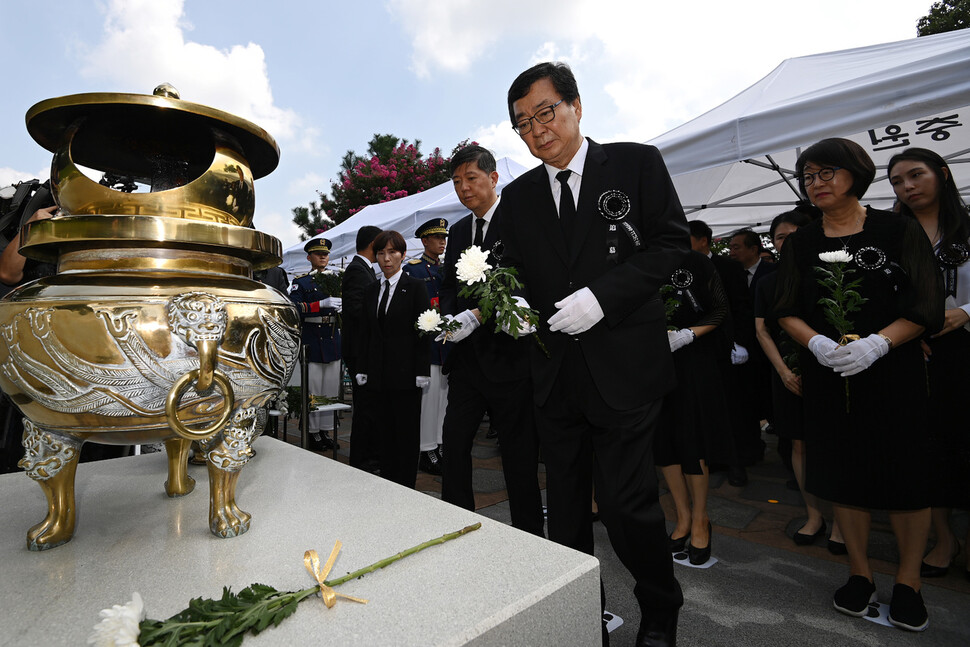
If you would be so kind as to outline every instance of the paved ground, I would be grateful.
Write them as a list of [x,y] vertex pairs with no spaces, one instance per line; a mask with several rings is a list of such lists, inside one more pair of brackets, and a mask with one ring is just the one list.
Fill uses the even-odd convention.
[[[970,646],[970,582],[965,578],[966,550],[961,553],[947,577],[924,582],[923,595],[930,614],[930,626],[925,633],[914,634],[867,620],[850,618],[832,610],[831,595],[848,577],[847,558],[830,555],[823,540],[817,546],[797,547],[790,538],[803,521],[800,494],[785,487],[788,477],[774,448],[774,436],[767,436],[768,448],[765,461],[749,469],[750,484],[743,488],[731,487],[723,474],[714,474],[711,485],[710,514],[714,528],[713,556],[718,562],[706,569],[674,565],[685,595],[685,605],[680,615],[679,646],[870,647],[915,645],[965,647]],[[633,645],[640,617],[632,592],[632,579],[612,552],[604,526],[595,524],[596,548],[607,593],[607,609],[621,617],[625,623],[610,634],[613,647]],[[498,449],[494,440],[487,439],[484,425],[474,446],[474,482],[478,513],[509,523],[509,514]],[[885,516],[875,515],[870,548],[880,601],[888,605],[896,559],[894,541]],[[419,472],[417,488],[433,496],[440,496],[440,478]],[[346,463],[349,444],[349,417],[344,417],[339,434],[341,447],[336,458]],[[667,493],[661,498],[670,519],[673,506]],[[955,520],[965,534],[967,516],[965,511]],[[291,420],[289,432],[296,434],[296,424]]]

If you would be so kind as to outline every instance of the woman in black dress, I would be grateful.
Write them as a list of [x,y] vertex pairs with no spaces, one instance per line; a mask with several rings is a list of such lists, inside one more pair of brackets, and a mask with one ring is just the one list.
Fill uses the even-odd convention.
[[670,552],[687,550],[689,561],[696,565],[707,563],[711,553],[711,526],[707,510],[709,475],[708,465],[712,462],[725,463],[730,459],[730,437],[725,427],[724,412],[728,410],[717,362],[717,354],[720,348],[716,336],[710,334],[724,321],[728,311],[727,298],[713,264],[704,254],[693,251],[671,277],[665,298],[675,309],[667,316],[672,329],[668,333],[677,379],[677,387],[665,397],[654,447],[655,462],[661,469],[677,510],[676,527],[669,537]]
[[379,450],[381,477],[411,488],[415,487],[419,453],[421,391],[430,384],[430,347],[415,327],[419,315],[430,308],[428,293],[422,281],[412,278],[400,269],[408,248],[403,236],[395,231],[383,231],[374,240],[374,250],[384,278],[368,286],[364,294],[364,317],[359,339],[359,373],[355,377],[357,383],[369,391],[368,401],[380,406],[387,414],[383,423],[375,426]]
[[943,158],[928,149],[910,148],[892,157],[888,166],[888,175],[901,206],[901,213],[918,221],[934,248],[936,260],[944,279],[945,321],[943,331],[923,340],[930,385],[930,435],[934,451],[934,483],[936,487],[931,515],[936,544],[923,560],[920,571],[923,577],[945,577],[961,545],[948,524],[952,507],[970,508],[970,435],[965,414],[959,404],[970,392],[970,239],[970,216],[960,196],[949,168]]
[[[778,272],[763,277],[757,284],[755,292],[754,317],[757,338],[772,367],[771,382],[773,426],[777,435],[790,441],[792,468],[806,507],[807,517],[805,524],[795,532],[792,538],[796,545],[812,545],[826,532],[827,528],[817,498],[805,490],[805,457],[804,412],[800,372],[797,359],[797,346],[780,327],[772,309],[775,302]],[[812,219],[806,212],[795,210],[780,214],[773,219],[769,231],[769,236],[776,250],[780,254],[787,237],[799,228],[811,223]],[[828,549],[834,554],[846,554],[837,522],[833,522],[832,533],[828,541]]]
[[[847,139],[826,139],[806,149],[796,162],[796,175],[802,193],[823,213],[820,219],[788,236],[780,268],[776,314],[783,329],[799,344],[807,444],[806,490],[831,502],[848,551],[850,580],[834,594],[834,607],[841,612],[858,617],[866,616],[868,603],[876,598],[867,548],[872,509],[887,509],[900,554],[890,609],[890,622],[902,628],[920,632],[929,622],[920,591],[920,565],[931,521],[929,512],[926,375],[919,337],[942,328],[942,286],[929,243],[915,220],[865,207],[858,202],[875,177],[875,166],[861,146]],[[835,270],[834,258],[852,258],[842,264],[849,273],[842,285],[858,279],[857,293],[868,301],[847,316],[856,340],[845,339],[827,315],[824,299],[832,296],[830,289],[821,285],[819,268]]]

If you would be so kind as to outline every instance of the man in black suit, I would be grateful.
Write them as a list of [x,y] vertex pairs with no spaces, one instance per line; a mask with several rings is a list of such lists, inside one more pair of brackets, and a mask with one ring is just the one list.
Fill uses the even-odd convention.
[[490,420],[498,435],[513,527],[542,536],[544,523],[538,477],[538,443],[534,423],[528,365],[528,345],[535,342],[525,337],[516,340],[502,332],[496,333],[492,324],[481,327],[477,303],[458,295],[460,288],[456,274],[456,264],[461,252],[473,244],[490,251],[490,264],[497,266],[502,244],[500,239],[502,212],[496,190],[498,178],[495,159],[487,149],[474,145],[460,150],[451,160],[452,179],[459,201],[473,212],[451,227],[444,263],[444,279],[439,293],[441,312],[462,322],[462,329],[449,337],[456,342],[445,361],[443,372],[448,375],[449,392],[443,430],[442,500],[474,511],[471,455],[472,443],[486,410],[490,411]]
[[[367,286],[377,281],[373,265],[376,261],[372,242],[382,230],[374,226],[365,226],[358,230],[356,238],[356,253],[344,272],[342,280],[342,355],[349,375],[353,376],[359,372],[358,359],[361,355],[358,337],[364,319],[364,294]],[[353,403],[354,407],[351,432],[350,465],[374,472],[379,459],[376,434],[373,430],[372,408],[367,405],[367,393],[352,380]]]
[[549,538],[584,552],[593,553],[590,501],[594,484],[600,514],[617,555],[637,580],[634,591],[643,615],[637,645],[671,645],[675,642],[677,615],[684,598],[673,572],[653,458],[653,439],[664,395],[674,387],[675,379],[660,288],[688,252],[688,230],[681,205],[660,154],[654,147],[629,143],[601,145],[581,136],[582,107],[575,79],[566,64],[541,63],[518,76],[508,91],[508,107],[514,129],[542,164],[516,179],[503,190],[503,263],[516,268],[524,285],[523,297],[539,314],[539,334],[550,354],[547,358],[533,343],[530,356],[537,424],[546,471]]
[[[746,346],[749,356],[749,360],[739,367],[739,385],[742,401],[736,404],[744,418],[742,428],[736,433],[735,442],[740,465],[751,465],[763,459],[765,444],[761,437],[760,420],[769,418],[771,405],[770,364],[756,339],[753,307],[748,318],[735,324],[741,328],[743,335],[751,340]],[[762,277],[777,270],[778,265],[761,260],[762,243],[759,235],[750,229],[741,229],[732,236],[729,245],[730,258],[740,263],[745,272],[745,277],[749,293],[750,302],[754,304],[755,286]]]

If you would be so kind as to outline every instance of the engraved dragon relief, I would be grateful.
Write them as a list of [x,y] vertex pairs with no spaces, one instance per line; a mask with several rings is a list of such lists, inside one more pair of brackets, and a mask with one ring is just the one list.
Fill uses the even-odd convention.
[[[172,333],[171,351],[164,358],[152,350],[136,328],[138,309],[118,310],[97,307],[94,311],[125,361],[119,364],[106,364],[89,361],[68,350],[52,330],[53,308],[31,308],[15,317],[11,323],[0,326],[0,331],[8,347],[8,357],[0,366],[5,376],[27,395],[49,410],[67,413],[93,413],[113,417],[162,415],[165,410],[165,399],[173,383],[190,370],[198,367],[198,360],[185,338],[199,339],[214,317],[201,316],[197,322],[188,322],[189,332]],[[285,385],[295,364],[300,342],[298,329],[258,307],[257,314],[261,325],[250,330],[241,353],[218,350],[218,366],[232,382],[238,406],[261,406]],[[195,415],[203,416],[219,407],[219,398],[211,393],[199,393],[190,387],[183,398]],[[24,326],[39,341],[50,362],[29,355],[22,349],[20,341]],[[42,386],[36,386],[24,376],[29,375]],[[225,325],[224,311],[220,321]]]

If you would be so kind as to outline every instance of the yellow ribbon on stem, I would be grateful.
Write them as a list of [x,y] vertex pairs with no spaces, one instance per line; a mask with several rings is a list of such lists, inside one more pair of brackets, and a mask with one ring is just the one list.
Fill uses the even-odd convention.
[[336,603],[336,598],[340,597],[355,602],[366,604],[368,600],[339,593],[325,583],[326,578],[333,566],[342,544],[338,539],[327,561],[321,570],[319,557],[316,550],[307,550],[304,555],[304,563],[306,568],[318,583],[323,600],[327,608],[332,608]]

